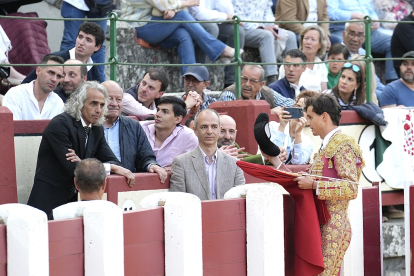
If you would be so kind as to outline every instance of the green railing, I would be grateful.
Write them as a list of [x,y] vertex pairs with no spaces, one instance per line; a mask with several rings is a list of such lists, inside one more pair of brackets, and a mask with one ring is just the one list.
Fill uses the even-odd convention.
[[[118,21],[129,22],[153,22],[169,24],[170,23],[229,23],[234,24],[234,39],[235,57],[234,61],[228,64],[201,64],[205,66],[235,66],[236,92],[237,99],[241,96],[241,67],[243,64],[276,65],[281,66],[285,63],[263,63],[243,62],[240,55],[239,32],[238,24],[243,23],[283,23],[280,21],[256,21],[242,20],[237,16],[233,16],[232,20],[228,21],[174,21],[164,20],[160,21],[146,20],[142,20],[138,21],[119,19],[117,14],[112,11],[107,18],[110,22],[110,56],[108,62],[102,63],[94,63],[94,65],[110,65],[110,79],[116,81],[117,77],[116,70],[116,65],[132,66],[130,65],[147,66],[195,66],[190,64],[164,64],[160,63],[156,64],[136,63],[119,62],[116,51],[116,27]],[[354,20],[351,22],[363,22],[365,25],[365,47],[366,53],[365,58],[360,60],[366,62],[366,98],[367,102],[372,101],[371,94],[371,88],[372,72],[371,65],[373,61],[398,60],[402,58],[379,58],[373,59],[371,53],[371,35],[370,24],[373,22],[387,22],[396,23],[396,21],[372,20],[369,16],[365,16],[363,20]],[[107,19],[99,18],[73,18],[69,19],[59,18],[39,18],[27,17],[5,16],[0,16],[0,18],[32,20],[77,21],[101,21]],[[2,66],[38,66],[38,64],[0,64]],[[284,24],[295,23],[310,23],[306,21],[283,21]],[[327,63],[323,61],[321,62],[308,62],[305,64],[312,64]],[[408,21],[400,21],[397,23],[409,24],[414,22]],[[315,23],[333,23],[330,21],[315,21]],[[352,21],[335,21],[335,23],[344,23]]]

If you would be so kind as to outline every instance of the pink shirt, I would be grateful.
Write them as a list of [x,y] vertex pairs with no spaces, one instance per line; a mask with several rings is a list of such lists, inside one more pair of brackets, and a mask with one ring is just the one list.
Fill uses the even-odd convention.
[[171,166],[174,158],[195,148],[198,144],[198,139],[192,129],[180,125],[175,128],[172,133],[164,142],[159,149],[155,144],[155,130],[154,121],[142,121],[141,124],[147,136],[149,142],[152,148],[157,160],[161,167]]

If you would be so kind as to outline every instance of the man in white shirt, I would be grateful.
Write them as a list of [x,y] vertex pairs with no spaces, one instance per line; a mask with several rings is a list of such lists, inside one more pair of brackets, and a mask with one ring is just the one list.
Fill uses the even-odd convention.
[[[52,93],[64,75],[63,66],[37,66],[36,71],[37,79],[25,84],[24,84],[11,88],[5,96],[3,100],[3,105],[9,108],[13,114],[13,120],[50,119],[61,113],[62,113],[64,105],[62,99],[57,94]],[[47,55],[41,60],[40,64],[63,64],[64,62],[62,58],[54,55]]]
[[[189,12],[197,21],[217,21],[232,20],[232,17],[235,15],[233,6],[230,0],[222,0],[218,1],[212,0],[201,0],[199,5],[187,8]],[[234,25],[227,23],[200,23],[206,31],[226,44],[231,47],[234,47]],[[225,66],[225,72],[224,87],[227,87],[235,82],[235,66]],[[206,63],[206,54],[198,47],[196,47],[196,61],[200,63]],[[240,49],[244,49],[244,24],[239,24],[239,37]]]

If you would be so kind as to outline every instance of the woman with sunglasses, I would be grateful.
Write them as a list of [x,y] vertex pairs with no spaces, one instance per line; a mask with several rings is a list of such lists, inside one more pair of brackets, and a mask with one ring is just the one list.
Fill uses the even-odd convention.
[[350,105],[359,105],[365,103],[366,96],[365,95],[365,72],[359,65],[349,62],[344,64],[341,70],[342,70],[339,80],[337,84],[332,90],[328,90],[323,93],[329,93],[334,96],[340,105],[343,110],[350,109]]

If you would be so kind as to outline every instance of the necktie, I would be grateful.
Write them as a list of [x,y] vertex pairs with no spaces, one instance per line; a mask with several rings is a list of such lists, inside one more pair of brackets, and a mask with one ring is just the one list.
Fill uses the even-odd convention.
[[86,137],[85,142],[85,147],[86,147],[88,139],[88,137],[91,127],[85,126],[84,127],[84,128],[86,136],[85,139]]

